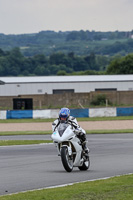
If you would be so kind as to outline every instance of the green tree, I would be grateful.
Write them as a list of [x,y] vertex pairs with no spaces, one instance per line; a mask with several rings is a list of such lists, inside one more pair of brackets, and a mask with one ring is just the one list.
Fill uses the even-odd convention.
[[67,74],[65,70],[59,70],[57,73],[57,75],[66,75]]
[[35,64],[45,64],[49,61],[48,60],[45,55],[41,54],[40,55],[36,55],[33,57],[34,59]]
[[39,65],[35,68],[34,73],[34,74],[40,76],[45,75],[49,75],[50,73],[49,69],[43,65]]
[[88,65],[84,59],[83,57],[79,56],[75,56],[74,60],[73,61],[73,70],[76,71],[83,71],[88,69]]
[[52,75],[58,74],[56,73],[58,72],[60,68],[59,69],[59,65],[54,65],[56,64],[52,65],[49,65],[48,68],[51,74]]
[[55,53],[50,56],[50,61],[49,59],[50,63],[51,64],[56,64],[54,65],[64,64],[64,62],[65,54],[60,52],[59,53]]
[[0,64],[1,68],[0,72],[0,76],[8,76],[12,73],[10,69],[10,63],[7,57],[6,56],[2,56],[1,58],[0,56]]
[[89,56],[87,56],[84,58],[89,67],[88,69],[95,70],[99,70],[99,68],[97,64],[96,63],[96,58],[95,53],[91,52]]
[[9,55],[7,57],[10,67],[10,74],[14,76],[18,76],[18,75],[25,70],[24,63],[25,58],[21,53],[19,48],[15,48],[11,50]]
[[112,61],[108,67],[106,73],[107,74],[133,74],[133,54],[130,54],[124,57],[118,58]]
[[5,54],[3,50],[1,48],[0,50],[0,56],[4,56]]

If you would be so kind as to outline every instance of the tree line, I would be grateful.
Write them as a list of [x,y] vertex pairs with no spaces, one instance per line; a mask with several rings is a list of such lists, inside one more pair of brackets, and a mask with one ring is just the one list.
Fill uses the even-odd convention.
[[50,56],[51,54],[61,52],[67,54],[70,52],[74,52],[77,55],[87,55],[92,53],[90,52],[94,52],[96,54],[103,55],[114,56],[115,54],[126,55],[132,52],[133,52],[133,41],[132,37],[133,35],[133,31],[124,32],[120,31],[108,32],[88,31],[79,30],[81,31],[68,31],[64,32],[58,31],[60,32],[48,31],[42,31],[38,33],[27,34],[13,35],[15,34],[11,35],[0,34],[0,48],[5,51],[9,51],[16,47],[19,47],[21,52],[23,53],[23,55],[27,57],[32,56],[39,54],[45,54],[46,56]]
[[37,76],[60,75],[68,75],[101,74],[129,74],[133,73],[133,54],[130,54],[123,57],[121,56],[111,57],[99,55],[94,54],[93,52],[88,55],[84,56],[75,55],[72,51],[71,53],[65,54],[61,52],[51,54],[50,56],[46,56],[42,54],[35,55],[31,57],[25,57],[21,52],[19,48],[17,47],[18,48],[14,48],[10,51],[4,51],[0,48],[0,76]]
[[19,48],[14,48],[10,51],[4,51],[0,48],[0,76],[31,76],[37,75],[35,76],[46,75],[57,75],[77,72],[89,70],[94,70],[99,71],[104,69],[108,63],[109,62],[109,58],[105,56],[97,56],[93,53],[87,56],[78,56],[73,53],[73,52],[66,54],[59,52],[61,53],[54,53],[49,56],[45,56],[44,54],[40,54],[30,57],[25,57],[21,52]]

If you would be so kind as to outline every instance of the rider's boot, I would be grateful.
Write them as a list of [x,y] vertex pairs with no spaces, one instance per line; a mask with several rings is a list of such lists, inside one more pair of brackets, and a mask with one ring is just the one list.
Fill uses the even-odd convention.
[[82,145],[82,147],[85,153],[88,154],[90,151],[88,147],[86,145],[86,141],[84,141]]

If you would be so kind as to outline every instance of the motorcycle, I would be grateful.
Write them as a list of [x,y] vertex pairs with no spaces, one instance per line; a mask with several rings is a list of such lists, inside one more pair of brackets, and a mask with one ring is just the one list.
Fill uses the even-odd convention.
[[71,172],[73,169],[73,167],[78,167],[80,171],[81,170],[88,170],[90,165],[89,154],[90,153],[87,153],[83,150],[81,141],[80,140],[76,134],[75,131],[74,126],[73,128],[70,124],[60,123],[60,124],[55,130],[51,136],[52,139],[56,147],[58,152],[58,156],[61,156],[61,160],[64,167],[67,172]]

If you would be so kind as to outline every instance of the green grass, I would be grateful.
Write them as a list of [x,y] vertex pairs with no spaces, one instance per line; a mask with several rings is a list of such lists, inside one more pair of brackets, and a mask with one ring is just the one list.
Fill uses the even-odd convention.
[[53,141],[49,140],[0,140],[0,146],[4,146],[17,145],[26,145],[37,144],[46,143],[50,143]]
[[86,133],[89,134],[109,134],[122,133],[133,133],[133,129],[122,129],[118,130],[87,130]]
[[77,118],[78,121],[105,121],[118,120],[133,120],[133,116],[121,116],[119,117],[96,117],[92,118],[94,117],[88,118],[90,117],[86,118]]
[[[77,118],[78,121],[103,121],[118,120],[133,120],[133,116],[122,116],[120,117],[97,117],[91,118],[93,117],[89,118],[91,117],[81,118]],[[52,122],[56,119],[51,119],[51,118],[49,119],[8,119],[0,120],[0,123],[28,123],[43,122]]]
[[[19,131],[11,132],[13,131],[9,131],[7,132],[0,132],[0,136],[8,136],[23,135],[51,135],[52,133],[52,131]],[[89,134],[108,134],[123,133],[133,133],[133,129],[122,129],[118,130],[86,130],[86,133]]]
[[0,197],[0,200],[133,200],[133,175],[126,175],[118,177],[110,178],[106,180],[99,180],[91,182],[80,183],[69,186],[51,189],[36,190],[34,191],[16,194],[3,196]]
[[[15,136],[20,135],[51,135],[52,133],[52,131],[19,131],[11,132],[13,131],[9,131],[7,132],[0,132],[0,136],[13,136],[17,135]],[[89,134],[108,134],[123,133],[133,133],[133,129],[122,129],[118,130],[86,130],[86,133]]]
[[[40,140],[1,140],[0,145],[0,146],[13,145],[20,145],[33,144],[37,144],[46,142],[50,142],[52,141]],[[0,136],[5,136],[22,135],[39,135],[52,134],[52,130],[50,131],[18,131],[14,132],[10,131],[6,132],[0,132]],[[133,133],[133,129],[125,129],[123,130],[86,130],[87,134],[106,134],[123,133]],[[132,120],[133,118],[133,116],[130,116],[126,117],[108,117],[90,118],[78,118],[78,121],[93,121],[116,120]],[[0,120],[0,123],[4,122],[7,123],[19,123],[28,122],[26,123],[35,122],[44,122],[48,120],[49,121],[51,122],[55,119],[12,119],[8,120]]]
[[[35,144],[46,143],[50,143],[53,141],[51,140],[0,140],[0,146],[17,145],[28,145]],[[133,129],[128,129],[126,130],[95,130],[89,131],[91,130],[86,131],[88,135],[89,134],[107,134],[124,133],[133,133]],[[51,132],[52,131],[43,132],[31,131],[33,132],[0,132],[0,136],[4,136],[21,135],[40,135],[43,134],[41,135],[49,134],[50,136]]]
[[0,120],[0,123],[29,123],[42,122],[52,122],[56,119],[50,119],[52,118],[48,119],[8,119]]
[[0,132],[0,136],[8,136],[23,135],[44,135],[51,134],[52,133],[52,129],[51,131],[12,131]]

